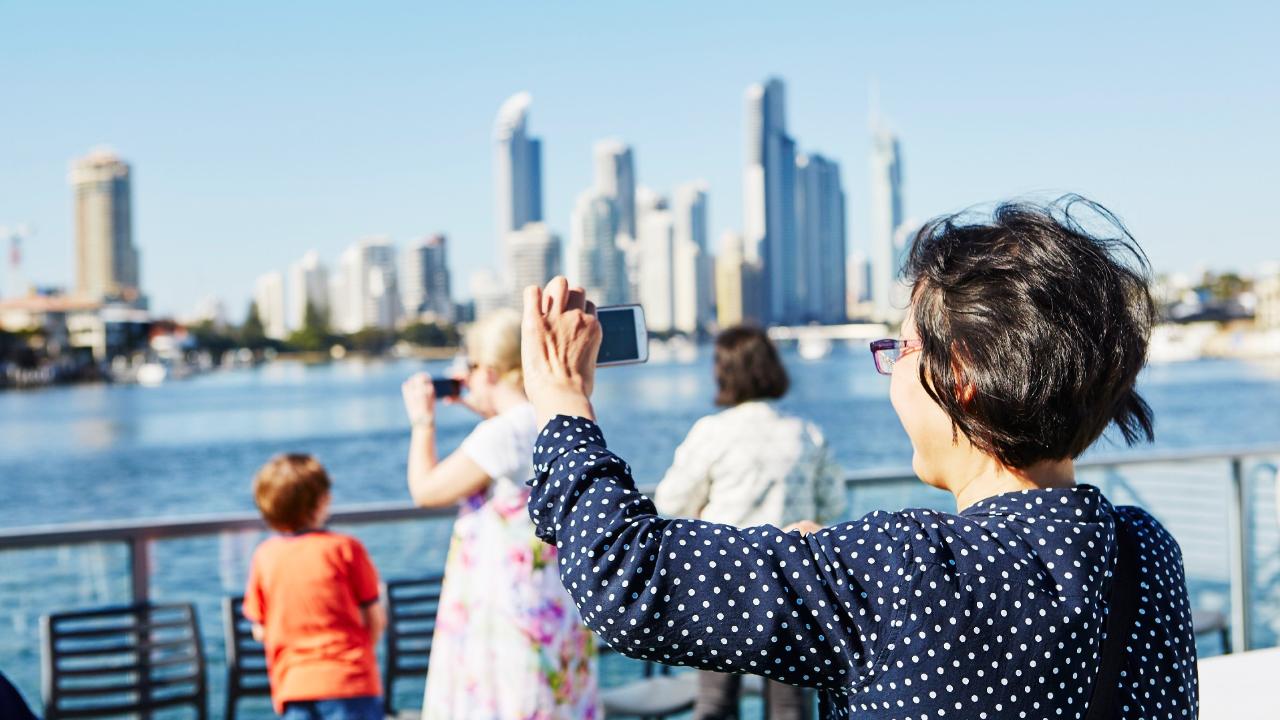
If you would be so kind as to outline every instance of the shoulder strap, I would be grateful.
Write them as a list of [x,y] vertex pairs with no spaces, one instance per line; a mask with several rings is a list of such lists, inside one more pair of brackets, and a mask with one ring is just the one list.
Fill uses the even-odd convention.
[[1085,720],[1113,720],[1119,716],[1119,697],[1120,674],[1126,661],[1125,641],[1132,632],[1139,592],[1138,564],[1136,557],[1136,539],[1131,536],[1131,531],[1119,514],[1115,513],[1116,562],[1109,591],[1105,638],[1100,647],[1100,662]]

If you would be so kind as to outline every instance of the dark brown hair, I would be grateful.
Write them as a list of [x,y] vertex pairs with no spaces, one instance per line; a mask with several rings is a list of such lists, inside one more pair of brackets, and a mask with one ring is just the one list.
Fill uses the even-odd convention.
[[775,347],[764,331],[756,326],[740,325],[723,330],[716,338],[714,368],[718,391],[715,401],[719,406],[732,406],[752,400],[782,398],[789,388],[789,378]]
[[989,219],[976,220],[964,214],[931,220],[915,236],[904,273],[913,284],[912,316],[923,345],[919,376],[926,391],[948,414],[955,430],[965,435],[974,446],[1014,469],[1044,461],[1079,457],[1113,422],[1128,444],[1153,437],[1153,412],[1133,387],[1146,358],[1148,338],[1157,313],[1148,289],[1149,267],[1145,255],[1120,221],[1102,206],[1072,194],[1045,205],[1017,202],[998,205]]
[[320,503],[331,487],[331,481],[324,467],[310,454],[282,454],[273,458],[260,468],[255,476],[253,484],[255,503],[268,524],[276,530],[287,532],[296,532],[305,529],[314,518]]

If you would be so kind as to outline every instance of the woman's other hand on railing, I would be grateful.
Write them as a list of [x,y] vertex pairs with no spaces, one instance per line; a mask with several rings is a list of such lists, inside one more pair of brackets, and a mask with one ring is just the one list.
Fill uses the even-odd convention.
[[586,300],[583,288],[570,288],[565,277],[555,277],[544,290],[532,285],[525,289],[521,347],[526,396],[534,404],[539,426],[544,425],[552,418],[560,414],[595,419],[589,399],[593,386],[597,355],[602,337],[601,328],[595,316],[594,304]]

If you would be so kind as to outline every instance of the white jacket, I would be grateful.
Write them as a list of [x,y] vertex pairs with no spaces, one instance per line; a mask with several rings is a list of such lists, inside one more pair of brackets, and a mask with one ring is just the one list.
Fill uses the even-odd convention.
[[659,512],[666,516],[696,518],[743,527],[768,524],[782,527],[801,520],[812,520],[825,525],[840,519],[846,507],[842,472],[830,456],[821,432],[813,423],[780,412],[772,402],[749,401],[697,421],[675,453],[674,461],[656,490],[654,500]]

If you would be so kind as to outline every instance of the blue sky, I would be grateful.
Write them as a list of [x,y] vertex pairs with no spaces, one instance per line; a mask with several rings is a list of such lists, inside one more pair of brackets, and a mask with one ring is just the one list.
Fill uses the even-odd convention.
[[43,284],[68,284],[73,276],[71,195],[65,179],[70,159],[108,143],[134,165],[135,238],[143,253],[143,282],[157,310],[185,313],[204,295],[217,294],[240,316],[259,273],[282,268],[313,247],[332,264],[343,247],[365,234],[390,234],[400,243],[437,230],[449,234],[457,288],[494,255],[490,135],[493,116],[505,96],[527,89],[534,97],[530,128],[544,140],[546,215],[563,237],[575,195],[591,182],[591,144],[615,136],[634,145],[639,181],[662,192],[698,177],[710,182],[711,235],[740,226],[744,88],[774,73],[787,81],[789,126],[802,149],[824,153],[842,163],[853,250],[867,242],[868,86],[878,80],[883,110],[904,144],[907,214],[920,218],[1012,195],[1078,190],[1102,202],[1126,220],[1158,270],[1251,269],[1280,257],[1280,237],[1269,217],[1280,187],[1280,51],[1275,50],[1276,6],[1265,3],[804,3],[454,3],[334,3],[0,2],[0,226],[28,221],[38,232],[27,246],[25,275]]

